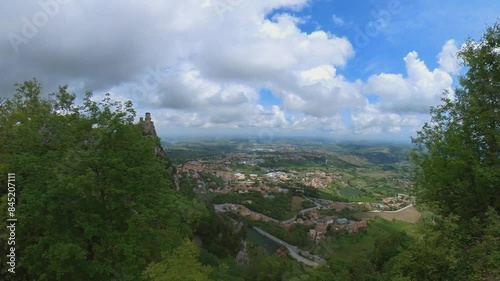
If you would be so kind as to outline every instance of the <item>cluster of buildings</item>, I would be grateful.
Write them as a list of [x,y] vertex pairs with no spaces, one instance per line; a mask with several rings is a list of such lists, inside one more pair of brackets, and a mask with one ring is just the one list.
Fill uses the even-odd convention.
[[[226,193],[232,191],[236,191],[240,193],[247,193],[252,191],[261,192],[266,197],[278,192],[288,192],[288,189],[281,188],[276,185],[293,181],[299,182],[307,186],[318,188],[325,188],[334,182],[346,184],[341,174],[333,172],[329,173],[318,171],[305,172],[301,174],[296,171],[284,172],[277,168],[273,171],[263,169],[258,173],[245,173],[231,168],[235,165],[257,165],[264,162],[265,154],[258,158],[242,153],[232,153],[216,159],[190,161],[177,167],[177,175],[184,174],[195,180],[198,189],[202,192]],[[315,203],[317,207],[302,211],[295,217],[285,221],[280,221],[262,214],[255,212],[240,204],[219,204],[216,208],[220,211],[227,211],[235,213],[255,221],[268,221],[276,223],[287,229],[296,224],[300,224],[310,227],[309,236],[313,241],[318,242],[324,239],[328,233],[355,233],[368,226],[366,221],[356,221],[341,217],[327,216],[321,216],[318,212],[318,208],[332,210],[339,213],[345,210],[359,211],[382,210],[389,210],[398,209],[412,203],[411,197],[399,193],[397,197],[384,197],[380,203],[358,202],[341,202],[319,199],[307,198]],[[205,188],[205,183],[202,174],[209,174],[221,179],[224,184]],[[301,154],[291,154],[283,157],[302,158]]]
[[316,224],[315,228],[309,230],[309,237],[317,243],[326,238],[326,235],[329,231],[333,233],[356,233],[360,230],[367,227],[367,221],[365,220],[357,221],[349,220],[345,218],[339,218],[330,223],[320,223]]
[[296,219],[295,223],[303,224],[307,226],[315,226],[309,230],[309,236],[313,241],[318,242],[324,239],[329,231],[332,233],[357,233],[361,229],[367,227],[367,223],[365,220],[359,221],[350,220],[346,218],[331,216],[323,216],[323,217],[319,215],[317,209],[315,209],[303,214],[301,218]]
[[[205,160],[193,160],[177,166],[177,177],[182,177],[182,174],[186,174],[198,181],[197,184],[204,184],[199,175],[203,173],[210,174],[221,179],[224,184],[216,189],[210,190],[214,192],[223,193],[233,190],[256,190],[264,193],[268,191],[267,184],[274,184],[285,183],[293,180],[314,188],[325,188],[334,181],[342,181],[342,176],[338,173],[327,173],[319,171],[309,172],[302,175],[293,171],[288,173],[281,171],[277,167],[273,172],[265,168],[261,168],[261,173],[257,173],[245,174],[238,170],[234,171],[231,166],[245,164],[243,165],[255,166],[266,161],[263,159],[269,156],[264,155],[260,158],[255,158],[251,155],[243,153],[231,153],[220,158]],[[299,160],[304,159],[304,156],[299,154],[291,154],[282,156],[270,155],[268,161],[279,160]]]
[[359,221],[350,220],[346,218],[330,216],[321,216],[316,208],[314,208],[308,212],[302,213],[287,221],[280,221],[262,214],[255,212],[240,204],[227,203],[225,204],[219,204],[215,205],[216,210],[224,212],[232,212],[244,216],[253,221],[260,221],[273,222],[279,224],[284,228],[288,229],[295,224],[299,224],[311,227],[309,231],[309,237],[317,243],[326,238],[328,232],[333,233],[356,233],[367,226],[367,222],[365,220]]
[[329,184],[330,184],[341,179],[342,178],[340,174],[336,173],[327,173],[319,171],[315,171],[317,172],[309,172],[304,174],[304,176],[300,179],[301,181],[304,185],[316,188],[327,188]]
[[277,223],[279,223],[279,221],[273,218],[267,216],[263,214],[256,212],[253,211],[242,205],[238,204],[228,203],[224,203],[226,204],[218,204],[214,205],[214,206],[217,211],[224,212],[232,212],[242,216],[244,216],[248,218],[253,221],[269,221]]
[[336,212],[340,212],[346,209],[351,210],[361,210],[365,211],[380,210],[397,210],[414,203],[414,199],[407,195],[400,194],[396,197],[388,197],[382,198],[382,203],[358,202],[339,202],[327,200],[319,199],[310,199],[319,204],[323,207],[327,209],[335,210]]
[[414,198],[405,194],[399,194],[395,197],[388,197],[382,198],[382,202],[381,207],[380,209],[387,210],[397,210],[409,205],[410,204],[414,204]]

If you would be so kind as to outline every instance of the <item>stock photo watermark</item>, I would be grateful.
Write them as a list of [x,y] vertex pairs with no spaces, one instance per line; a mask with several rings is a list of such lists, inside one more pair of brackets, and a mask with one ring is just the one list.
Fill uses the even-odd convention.
[[15,181],[16,177],[15,173],[8,173],[7,178],[7,225],[6,227],[8,232],[7,239],[8,250],[7,258],[8,272],[14,274],[16,266],[16,225],[17,221],[16,214],[16,188]]
[[18,54],[20,53],[19,47],[24,44],[28,44],[30,39],[34,38],[39,32],[43,28],[47,25],[51,18],[53,18],[59,13],[61,9],[61,5],[65,5],[73,0],[39,0],[38,3],[39,9],[35,12],[29,17],[21,17],[21,26],[19,30],[15,32],[10,32],[6,35],[15,53]]
[[258,131],[258,141],[261,142],[265,143],[268,142],[272,142],[274,139],[274,135],[275,135],[274,131],[270,128],[264,128]]
[[368,46],[372,38],[378,36],[383,29],[387,27],[392,22],[393,16],[399,14],[403,9],[399,0],[390,0],[385,8],[380,10],[372,10],[370,14],[373,16],[373,20],[368,22],[363,28],[356,26],[354,29],[356,33],[353,42],[355,47],[360,49],[364,48]]
[[225,13],[234,11],[244,0],[215,0],[212,2],[212,6],[214,10],[218,16],[221,21],[225,19]]
[[165,79],[170,68],[166,67],[162,68],[157,64],[154,68],[149,65],[146,69],[146,74],[137,84],[133,86],[131,92],[136,95],[140,97],[145,96],[149,93],[153,91],[159,86],[162,79]]
[[241,143],[238,145],[238,149],[241,150],[248,150],[253,152],[255,157],[256,151],[259,150],[260,145],[268,143],[270,143],[275,140],[275,132],[270,128],[261,128],[257,133],[256,137],[248,137],[248,143]]

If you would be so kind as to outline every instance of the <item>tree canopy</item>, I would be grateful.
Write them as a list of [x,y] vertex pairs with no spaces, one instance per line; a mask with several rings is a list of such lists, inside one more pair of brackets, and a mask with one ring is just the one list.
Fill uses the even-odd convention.
[[394,268],[415,280],[500,280],[500,245],[498,241],[500,234],[499,222],[500,200],[500,24],[497,23],[488,28],[479,42],[469,39],[458,54],[467,72],[460,79],[460,84],[452,98],[445,92],[442,104],[431,109],[431,121],[426,123],[413,141],[417,147],[413,152],[412,159],[416,168],[415,188],[418,201],[434,213],[417,231],[416,240],[409,250],[401,254]]
[[413,141],[418,146],[413,155],[413,160],[417,167],[416,188],[418,200],[431,206],[436,213],[445,215],[458,214],[462,223],[467,224],[474,218],[483,219],[488,208],[493,208],[496,212],[500,211],[500,195],[498,191],[500,180],[500,25],[496,24],[488,29],[479,43],[469,39],[459,53],[467,72],[460,80],[460,86],[456,90],[454,98],[443,96],[443,104],[431,109],[432,120],[426,123]]
[[[17,249],[18,261],[16,280],[137,280],[148,264],[161,258],[161,254],[170,252],[182,243],[183,239],[192,235],[192,230],[205,206],[181,196],[173,191],[170,180],[165,171],[165,161],[155,156],[153,149],[155,140],[144,136],[139,126],[133,123],[135,115],[131,102],[115,102],[108,94],[99,102],[94,101],[90,92],[86,94],[82,105],[75,105],[75,95],[68,92],[66,87],[61,87],[57,93],[48,97],[43,97],[41,85],[35,80],[19,85],[13,98],[2,101],[0,105],[0,173],[5,176],[8,172],[16,174],[16,212],[18,220],[17,239],[19,245]],[[2,189],[2,210],[6,209],[6,191]],[[7,245],[4,235],[1,239],[2,247]]]

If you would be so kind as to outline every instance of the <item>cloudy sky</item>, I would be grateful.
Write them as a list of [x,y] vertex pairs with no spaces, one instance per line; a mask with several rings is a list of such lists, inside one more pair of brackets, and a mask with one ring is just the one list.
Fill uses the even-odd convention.
[[150,111],[161,137],[198,136],[216,137],[224,135],[277,136],[297,135],[360,139],[383,139],[408,141],[429,117],[429,106],[437,105],[444,90],[453,91],[459,75],[464,72],[456,58],[456,52],[468,37],[478,39],[488,25],[494,23],[500,13],[500,2],[496,0],[463,1],[441,0],[400,1],[396,0],[159,0],[142,1],[128,0],[42,0],[38,1],[4,1],[0,15],[0,89],[2,97],[13,95],[15,83],[34,78],[40,80],[47,92],[54,91],[58,85],[68,84],[71,90],[81,96],[89,88],[98,97],[109,91],[115,99],[132,100],[139,114]]

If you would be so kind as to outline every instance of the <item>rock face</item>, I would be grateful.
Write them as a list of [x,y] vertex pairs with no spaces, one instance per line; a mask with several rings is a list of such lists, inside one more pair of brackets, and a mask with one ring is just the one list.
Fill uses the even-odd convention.
[[154,151],[156,156],[165,158],[166,156],[165,152],[160,143],[155,128],[154,123],[151,119],[151,114],[148,112],[145,113],[145,118],[141,117],[139,123],[143,132],[143,134],[150,138],[152,138],[158,140],[154,148]]
[[242,265],[247,265],[249,262],[249,258],[246,249],[246,241],[243,240],[243,243],[242,248],[238,253],[236,257],[236,260],[237,264]]

